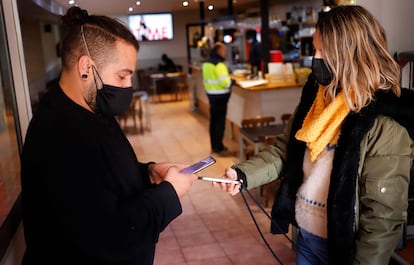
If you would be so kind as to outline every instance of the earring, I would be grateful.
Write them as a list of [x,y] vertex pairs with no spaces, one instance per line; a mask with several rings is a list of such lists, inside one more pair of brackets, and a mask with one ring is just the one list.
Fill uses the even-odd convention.
[[81,77],[82,79],[86,80],[88,77],[88,75],[86,74],[82,74]]

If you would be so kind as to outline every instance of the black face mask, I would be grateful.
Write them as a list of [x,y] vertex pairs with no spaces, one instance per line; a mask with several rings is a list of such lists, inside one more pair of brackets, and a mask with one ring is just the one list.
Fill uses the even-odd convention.
[[93,67],[96,74],[102,84],[102,88],[98,90],[98,85],[95,78],[96,89],[97,87],[96,102],[96,112],[105,116],[112,116],[119,115],[126,111],[130,104],[131,104],[133,92],[132,87],[125,88],[104,84],[97,70]]
[[333,79],[333,78],[332,74],[330,70],[323,59],[317,58],[313,58],[312,63],[312,73],[315,78],[318,82],[320,84],[324,86],[330,84]]

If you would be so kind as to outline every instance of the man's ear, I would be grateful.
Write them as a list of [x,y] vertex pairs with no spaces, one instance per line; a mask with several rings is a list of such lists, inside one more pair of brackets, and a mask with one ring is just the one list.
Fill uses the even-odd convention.
[[82,80],[86,80],[88,79],[90,75],[90,71],[92,63],[92,62],[89,56],[85,55],[84,55],[79,58],[77,66],[78,74]]

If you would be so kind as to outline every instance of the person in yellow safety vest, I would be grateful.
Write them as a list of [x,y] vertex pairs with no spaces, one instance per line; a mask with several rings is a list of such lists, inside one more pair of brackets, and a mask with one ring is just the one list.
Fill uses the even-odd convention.
[[202,65],[202,72],[204,88],[208,97],[210,108],[210,124],[209,129],[212,152],[222,155],[228,154],[228,149],[223,144],[223,139],[225,127],[225,122],[227,110],[227,106],[231,93],[230,86],[231,88],[232,83],[227,66],[224,62],[226,57],[226,47],[222,42],[217,42],[211,50],[209,58]]

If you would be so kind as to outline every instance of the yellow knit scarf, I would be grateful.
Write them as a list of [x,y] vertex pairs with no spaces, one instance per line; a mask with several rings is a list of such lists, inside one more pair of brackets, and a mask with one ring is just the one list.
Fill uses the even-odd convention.
[[323,95],[323,86],[320,86],[312,106],[304,120],[302,127],[295,135],[296,139],[306,142],[308,149],[309,147],[311,161],[314,162],[317,158],[329,144],[334,145],[336,144],[339,136],[339,132],[343,121],[350,111],[350,110],[345,101],[345,97],[343,92],[338,93],[334,100],[329,105],[325,107]]

